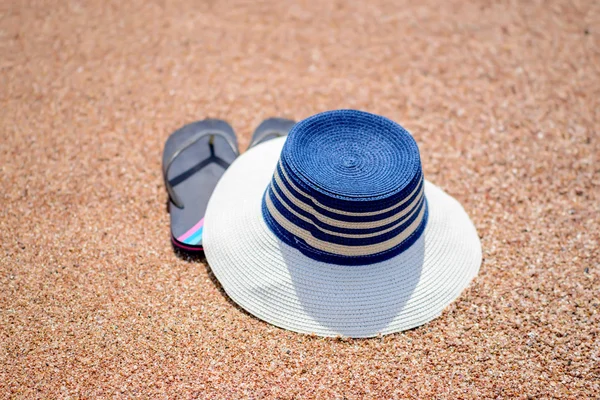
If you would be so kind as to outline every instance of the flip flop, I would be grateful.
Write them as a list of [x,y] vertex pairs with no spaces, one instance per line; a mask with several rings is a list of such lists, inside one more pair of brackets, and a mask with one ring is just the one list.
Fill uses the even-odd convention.
[[255,130],[251,139],[248,149],[272,139],[287,135],[296,122],[292,120],[281,118],[277,118],[269,118],[263,121]]
[[162,169],[164,182],[169,195],[168,206],[171,222],[171,236],[173,245],[182,250],[194,252],[203,250],[202,243],[202,234],[204,222],[204,216],[209,199],[217,183],[225,171],[239,154],[236,137],[232,128],[227,122],[216,119],[207,119],[186,125],[173,133],[167,140],[164,147]]

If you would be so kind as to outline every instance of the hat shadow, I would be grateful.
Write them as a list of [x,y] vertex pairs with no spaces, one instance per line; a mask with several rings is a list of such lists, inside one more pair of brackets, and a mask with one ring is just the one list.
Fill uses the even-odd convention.
[[[391,260],[398,260],[398,265],[390,266],[390,261],[369,265],[341,266],[333,266],[333,271],[339,270],[341,274],[338,281],[326,281],[318,279],[313,273],[318,273],[318,263],[310,266],[298,264],[298,251],[283,243],[279,243],[280,251],[292,281],[296,296],[303,310],[311,318],[324,330],[328,331],[330,336],[357,337],[374,337],[384,332],[397,316],[401,314],[420,280],[424,260],[425,242],[425,234],[421,237],[400,255]],[[369,278],[369,269],[380,276],[381,281],[374,283],[380,285],[382,290],[375,291],[366,298],[364,293],[357,293],[361,288],[357,286],[357,281],[363,275],[366,282]],[[379,305],[384,309],[380,318],[369,318],[380,309]],[[364,317],[369,323],[360,322]],[[410,265],[404,261],[410,260]],[[320,308],[314,305],[320,303]],[[393,290],[397,287],[398,291]]]

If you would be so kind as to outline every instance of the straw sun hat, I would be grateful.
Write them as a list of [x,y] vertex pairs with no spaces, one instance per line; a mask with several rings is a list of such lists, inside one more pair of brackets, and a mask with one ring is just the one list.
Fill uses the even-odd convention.
[[297,123],[287,137],[276,139],[254,147],[235,160],[219,182],[209,202],[205,218],[204,248],[209,265],[227,293],[236,303],[260,319],[289,330],[326,336],[368,337],[396,332],[419,326],[437,317],[462,291],[477,274],[481,263],[481,246],[475,227],[460,204],[439,188],[424,179],[418,147],[410,134],[395,122],[369,113],[350,110],[324,112]]

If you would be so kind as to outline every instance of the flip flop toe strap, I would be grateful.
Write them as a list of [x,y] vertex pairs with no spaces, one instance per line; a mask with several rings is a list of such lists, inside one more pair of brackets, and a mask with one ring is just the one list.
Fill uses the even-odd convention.
[[226,141],[237,157],[239,153],[237,146],[228,133],[212,128],[205,128],[197,132],[186,141],[163,163],[162,170],[164,183],[170,199],[173,204],[179,208],[184,209],[184,204],[175,192],[173,187],[168,179],[168,175],[169,169],[175,160],[181,153],[204,137],[210,135],[209,145],[213,145],[215,136],[218,136],[226,140]]

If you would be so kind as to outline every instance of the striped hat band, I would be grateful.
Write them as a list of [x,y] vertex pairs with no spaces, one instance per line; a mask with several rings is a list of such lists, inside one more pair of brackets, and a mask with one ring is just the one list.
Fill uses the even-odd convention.
[[398,124],[386,118],[355,110],[340,110],[320,114],[302,121],[291,130],[270,183],[264,194],[262,205],[263,218],[270,229],[278,238],[314,260],[343,265],[363,265],[383,261],[398,255],[411,246],[421,235],[426,226],[428,213],[419,150],[412,136]]

